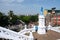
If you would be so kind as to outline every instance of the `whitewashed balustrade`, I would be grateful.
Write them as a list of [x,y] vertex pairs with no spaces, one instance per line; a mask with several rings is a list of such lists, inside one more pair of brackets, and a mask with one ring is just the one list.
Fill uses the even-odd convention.
[[[10,39],[15,40],[30,40],[30,39],[34,40],[29,36],[21,34],[21,32],[23,33],[24,31],[25,30],[21,31],[20,33],[16,32],[13,31],[2,27],[0,27],[0,38]],[[28,29],[30,30],[26,29],[25,32],[29,31],[30,32],[32,30]]]

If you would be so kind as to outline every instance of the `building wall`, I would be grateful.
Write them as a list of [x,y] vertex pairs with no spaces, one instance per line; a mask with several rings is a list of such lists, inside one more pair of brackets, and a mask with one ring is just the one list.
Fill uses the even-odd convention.
[[60,25],[60,10],[53,10],[56,12],[52,12],[52,10],[47,10],[47,13],[45,17],[46,22],[45,20],[45,25],[48,26],[49,25],[49,21],[50,22],[52,26],[56,26]]
[[46,16],[48,12],[47,11],[45,8],[44,12],[44,16]]

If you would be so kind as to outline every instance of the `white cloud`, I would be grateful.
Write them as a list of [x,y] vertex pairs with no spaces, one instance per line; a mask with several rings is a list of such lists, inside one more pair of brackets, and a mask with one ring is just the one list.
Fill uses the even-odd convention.
[[[21,5],[21,1],[22,2],[25,0],[0,0],[0,5],[9,6]],[[20,4],[16,4],[19,3],[20,3]],[[15,3],[14,4],[14,2],[15,2]]]
[[21,3],[22,2],[25,0],[1,0],[1,2],[6,3],[17,2]]
[[25,0],[15,0],[18,2],[23,2]]
[[16,0],[0,0],[4,3],[10,3]]

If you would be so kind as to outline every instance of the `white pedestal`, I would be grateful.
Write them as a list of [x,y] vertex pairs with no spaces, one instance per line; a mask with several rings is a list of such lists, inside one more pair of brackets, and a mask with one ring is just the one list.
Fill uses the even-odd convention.
[[46,34],[45,28],[42,28],[38,27],[38,34]]
[[39,20],[38,24],[39,22],[38,30],[38,34],[46,34],[45,25],[45,17],[43,15],[39,15]]

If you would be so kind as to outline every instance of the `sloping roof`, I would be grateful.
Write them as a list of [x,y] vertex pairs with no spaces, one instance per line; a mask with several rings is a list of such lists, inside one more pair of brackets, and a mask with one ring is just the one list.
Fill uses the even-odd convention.
[[[56,13],[60,13],[60,10],[55,10]],[[52,12],[52,10],[48,10],[48,12]]]

